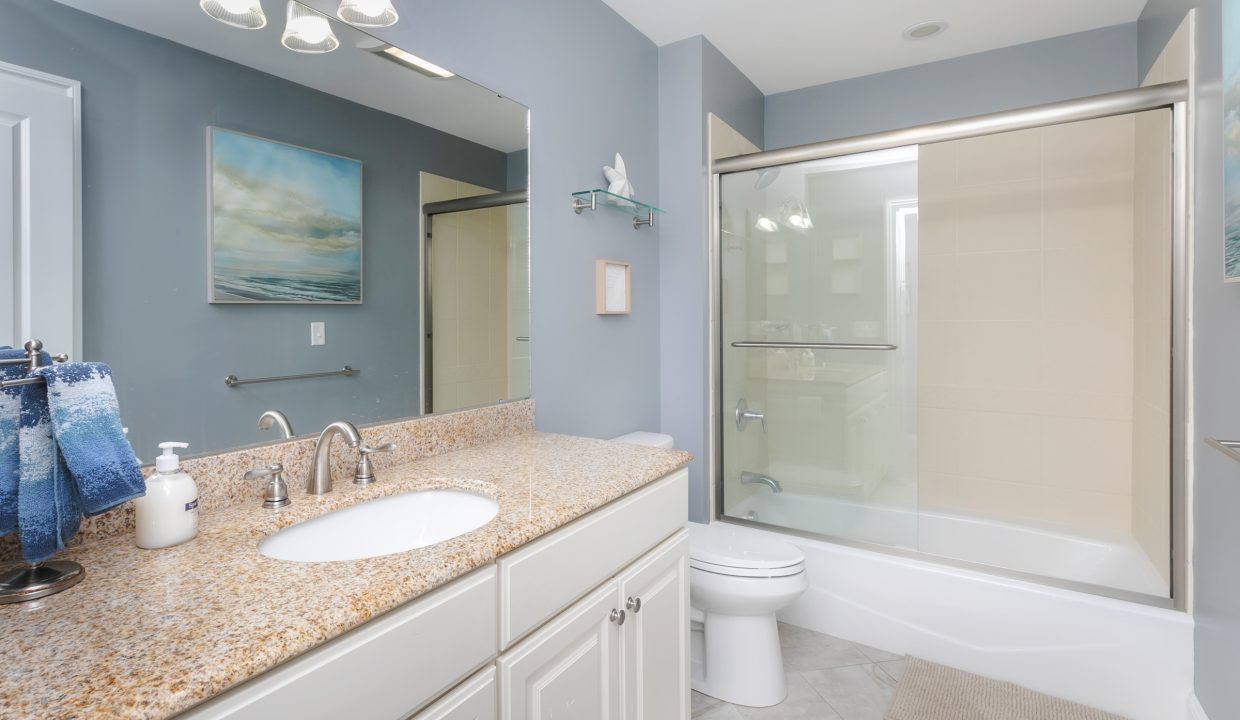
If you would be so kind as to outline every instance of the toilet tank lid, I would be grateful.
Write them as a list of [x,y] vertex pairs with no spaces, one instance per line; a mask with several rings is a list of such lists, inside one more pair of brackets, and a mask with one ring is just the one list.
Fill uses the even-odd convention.
[[614,438],[611,441],[630,444],[670,449],[674,447],[674,441],[672,437],[666,434],[642,431],[628,433]]

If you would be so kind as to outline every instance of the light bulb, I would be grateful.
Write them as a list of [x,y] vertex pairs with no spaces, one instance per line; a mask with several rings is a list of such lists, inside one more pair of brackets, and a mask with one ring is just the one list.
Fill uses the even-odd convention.
[[200,0],[199,5],[204,12],[215,20],[233,27],[244,29],[259,29],[266,26],[267,20],[259,0]]
[[298,52],[315,54],[331,52],[339,47],[339,41],[334,34],[327,18],[293,0],[287,2],[287,15],[285,29],[280,42],[288,49]]
[[758,220],[756,221],[755,226],[758,230],[765,232],[774,232],[778,230],[778,224],[770,218],[765,216],[759,216]]
[[393,25],[399,20],[399,16],[392,4],[391,0],[341,0],[336,15],[342,20],[356,26],[363,27],[385,27]]

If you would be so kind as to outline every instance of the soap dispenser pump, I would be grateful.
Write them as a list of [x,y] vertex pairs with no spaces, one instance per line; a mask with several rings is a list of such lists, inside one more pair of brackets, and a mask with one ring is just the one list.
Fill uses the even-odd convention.
[[187,448],[189,444],[182,442],[164,442],[159,444],[162,454],[156,458],[156,473],[146,481],[146,495],[135,500],[136,544],[142,548],[163,548],[187,542],[196,536],[198,528],[198,489],[193,479],[180,468],[180,457],[174,450]]

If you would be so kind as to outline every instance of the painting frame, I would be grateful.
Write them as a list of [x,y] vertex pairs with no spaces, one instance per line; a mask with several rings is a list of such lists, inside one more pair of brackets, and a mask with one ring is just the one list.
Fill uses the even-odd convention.
[[[364,167],[363,160],[220,126],[206,126],[207,248],[208,252],[207,299],[210,305],[362,305],[364,301]],[[220,254],[217,241],[218,222],[216,205],[217,133],[223,134],[284,149],[290,149],[309,156],[340,161],[355,167],[356,183],[356,297],[315,299],[305,298],[261,298],[233,297],[221,292],[217,284],[222,274],[219,270]]]

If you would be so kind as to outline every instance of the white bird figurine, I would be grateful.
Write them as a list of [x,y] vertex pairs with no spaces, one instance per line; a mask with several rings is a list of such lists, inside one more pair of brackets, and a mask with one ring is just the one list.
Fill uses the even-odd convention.
[[620,153],[615,154],[614,166],[604,166],[603,173],[609,184],[607,190],[611,193],[631,199],[636,192],[627,177],[624,161]]

